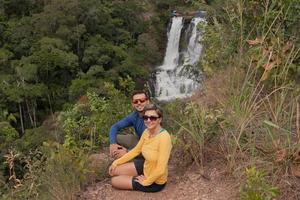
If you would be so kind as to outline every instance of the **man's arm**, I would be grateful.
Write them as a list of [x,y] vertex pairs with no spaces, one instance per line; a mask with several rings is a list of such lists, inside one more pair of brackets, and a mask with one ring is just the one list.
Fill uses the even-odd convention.
[[123,147],[117,144],[116,145],[116,140],[118,132],[119,131],[124,128],[129,127],[133,125],[132,122],[132,113],[125,118],[119,121],[113,125],[112,126],[109,133],[110,149],[110,155],[113,157],[120,157],[119,153],[125,154],[127,150]]
[[132,122],[131,118],[132,120],[132,114],[129,115],[123,119],[119,121],[113,125],[112,126],[109,133],[109,140],[110,144],[116,144],[116,138],[119,130],[123,129],[127,127],[133,126]]

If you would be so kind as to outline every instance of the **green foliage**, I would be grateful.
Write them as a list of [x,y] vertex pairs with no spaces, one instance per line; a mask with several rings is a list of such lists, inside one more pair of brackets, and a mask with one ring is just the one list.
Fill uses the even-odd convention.
[[138,38],[136,49],[135,48],[136,59],[138,63],[145,63],[153,65],[157,65],[162,59],[160,52],[159,54],[159,49],[158,45],[156,41],[151,35],[147,33],[142,33]]
[[27,153],[37,148],[43,144],[43,142],[50,140],[55,140],[55,135],[48,130],[46,129],[47,128],[42,126],[37,128],[31,129],[27,129],[22,137],[16,140],[15,140],[14,144],[15,148],[21,152]]
[[39,1],[33,0],[3,0],[3,1],[0,5],[1,6],[3,6],[4,13],[9,16],[20,16],[29,15],[40,9],[43,4],[44,3]]
[[2,49],[4,48],[0,49],[0,64],[7,64],[7,61],[13,57],[13,53],[6,49]]
[[13,189],[9,196],[11,199],[74,199],[76,195],[87,181],[87,154],[78,148],[68,149],[57,143],[44,143],[44,146],[39,150],[32,152],[32,155],[22,158],[23,162],[26,163],[25,168],[27,172],[26,172],[22,181],[22,185]]
[[104,89],[104,80],[91,77],[90,75],[83,75],[85,76],[75,79],[73,79],[71,84],[69,88],[68,95],[69,93],[69,99],[73,102],[79,99],[80,97],[81,96],[87,92],[103,93]]
[[8,188],[6,184],[5,179],[2,175],[1,173],[0,176],[0,194],[3,199],[7,199],[8,198],[7,195]]
[[[174,134],[178,143],[192,158],[200,168],[202,171],[206,155],[205,150],[207,143],[217,136],[219,132],[219,124],[223,119],[223,112],[220,110],[213,110],[207,109],[195,103],[191,102],[181,106],[179,102],[176,102],[166,107],[166,112],[167,114],[166,121],[170,121],[166,126],[170,132]],[[173,116],[175,112],[177,116]]]
[[175,0],[156,0],[155,2],[158,9],[163,9],[161,10],[168,9],[173,9],[177,7],[175,6],[180,6],[185,4],[189,4],[189,1]]
[[[259,73],[265,81],[269,76],[271,81],[275,81],[278,77],[285,77],[280,73],[289,71],[288,77],[298,81],[299,74],[293,73],[299,64],[299,38],[299,32],[295,31],[299,29],[299,24],[295,24],[295,20],[299,20],[299,15],[295,14],[299,11],[299,2],[292,0],[284,1],[280,0],[270,1],[251,1],[229,0],[225,4],[221,1],[213,1],[213,6],[208,11],[208,24],[205,29],[203,40],[205,54],[202,63],[204,70],[209,72],[209,74],[213,73],[218,68],[223,68],[229,66],[241,67],[247,69],[249,63],[253,62],[253,65],[260,69]],[[253,48],[256,48],[256,54],[253,55]],[[271,76],[266,75],[271,74]]]
[[17,139],[19,135],[17,131],[7,122],[0,122],[0,142],[1,140],[0,146],[10,144],[16,139]]
[[5,108],[4,110],[0,109],[0,121],[14,122],[15,123],[17,122],[16,117],[11,113],[9,113]]
[[206,75],[211,76],[212,76],[215,71],[224,68],[227,64],[234,52],[235,46],[229,45],[228,44],[228,39],[224,33],[225,30],[220,23],[219,24],[215,17],[214,19],[214,23],[213,25],[207,24],[209,25],[200,25],[203,30],[204,35],[201,41],[205,48],[203,54],[203,56],[201,60],[201,66]]
[[273,186],[266,181],[266,175],[265,173],[258,170],[254,167],[250,167],[252,168],[246,169],[246,183],[241,187],[241,191],[240,195],[242,200],[271,200],[278,196],[280,194],[279,189]]
[[50,152],[50,159],[46,160],[45,167],[46,165],[45,171],[42,175],[41,179],[43,182],[40,187],[40,194],[42,198],[47,199],[47,197],[53,199],[57,199],[61,198],[66,199],[73,199],[75,194],[78,192],[86,181],[86,177],[87,171],[86,167],[87,163],[87,155],[79,149],[69,149],[63,148],[58,146],[57,152]]
[[95,35],[97,36],[90,38],[90,39],[87,44],[87,47],[84,53],[83,59],[83,63],[87,66],[91,66],[96,65],[102,66],[107,70],[111,69],[111,68],[121,64],[125,59],[128,55],[127,54],[124,50],[124,48],[115,46],[103,38],[99,35]]
[[[106,97],[99,97],[96,93],[92,92],[93,93],[87,92],[86,97],[82,97],[81,102],[77,103],[70,109],[62,114],[61,119],[66,136],[65,137],[65,146],[80,146],[89,148],[93,148],[101,144],[107,143],[108,139],[108,132],[112,124],[120,119],[126,115],[131,110],[131,106],[127,97],[118,90],[114,88],[112,84],[105,83],[104,86],[105,91],[107,92]],[[127,89],[132,88],[133,83],[129,80],[121,80],[121,85],[125,86]]]
[[[14,189],[6,182],[8,178],[7,166],[0,164],[0,184],[7,193],[4,197],[15,199],[50,199],[54,198],[74,199],[74,195],[86,181],[85,158],[84,153],[79,148],[91,150],[107,143],[109,129],[112,124],[126,115],[132,110],[128,96],[134,89],[143,85],[152,66],[161,61],[165,28],[165,23],[169,20],[168,11],[164,9],[155,9],[158,4],[163,2],[143,2],[135,0],[131,1],[65,0],[40,1],[34,0],[5,0],[0,3],[0,99],[1,143],[0,162],[4,161],[2,155],[8,152],[8,146],[14,146],[20,153],[15,163],[17,176],[23,185]],[[63,130],[63,134],[53,115],[68,104],[70,109],[61,113],[60,120]],[[186,3],[171,0],[164,3],[170,6]],[[46,116],[51,115],[52,123]],[[148,14],[147,5],[151,8]],[[56,144],[53,140],[64,145]],[[46,147],[40,148],[43,143]]]
[[[10,112],[14,113],[19,112],[16,125],[22,129],[37,127],[47,115],[61,109],[64,104],[70,100],[74,102],[88,91],[104,94],[103,83],[108,82],[114,83],[118,87],[119,79],[129,76],[139,81],[138,85],[145,82],[149,68],[143,66],[158,63],[161,58],[158,47],[160,35],[164,30],[156,28],[158,23],[151,24],[143,18],[145,4],[138,1],[123,2],[115,1],[102,1],[90,0],[86,1],[70,0],[38,1],[32,0],[20,1],[16,0],[12,1],[7,0],[1,4],[0,25],[0,88],[1,104]],[[151,38],[147,33],[151,31]],[[141,56],[139,50],[143,51]]]

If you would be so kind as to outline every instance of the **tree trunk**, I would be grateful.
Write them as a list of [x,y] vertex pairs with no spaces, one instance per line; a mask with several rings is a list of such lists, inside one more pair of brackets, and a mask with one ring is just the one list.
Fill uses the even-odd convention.
[[51,113],[49,114],[53,115],[53,111],[52,106],[51,99],[49,95],[50,94],[47,94],[48,100],[50,111]]
[[30,107],[27,100],[25,100],[28,113],[29,118],[31,123],[31,126],[34,127],[34,124],[33,119],[31,115],[31,112],[29,107]]
[[19,110],[20,118],[21,126],[22,136],[24,133],[24,129],[23,118],[21,103],[19,103]]
[[37,104],[35,99],[33,102],[33,117],[34,127],[36,128],[37,127],[36,114],[36,106]]

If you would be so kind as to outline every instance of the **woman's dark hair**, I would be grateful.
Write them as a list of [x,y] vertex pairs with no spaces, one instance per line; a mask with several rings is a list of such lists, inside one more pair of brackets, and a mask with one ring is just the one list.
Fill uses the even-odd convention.
[[131,96],[132,99],[133,97],[134,96],[138,94],[144,94],[146,98],[146,99],[150,99],[149,98],[147,94],[148,93],[142,90],[137,90],[133,92]]
[[158,106],[154,104],[148,104],[144,107],[143,111],[143,115],[144,115],[146,111],[152,110],[156,111],[156,112],[160,118],[163,118],[163,113],[162,109]]

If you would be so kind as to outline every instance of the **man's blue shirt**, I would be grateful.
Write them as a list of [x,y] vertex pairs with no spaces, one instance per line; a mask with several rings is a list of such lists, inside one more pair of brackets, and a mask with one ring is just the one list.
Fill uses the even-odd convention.
[[116,142],[116,138],[119,130],[124,129],[124,128],[133,126],[138,137],[140,138],[145,129],[145,126],[143,118],[140,116],[138,112],[134,112],[132,113],[123,119],[119,121],[112,126],[110,130],[109,135],[110,144],[115,144]]

